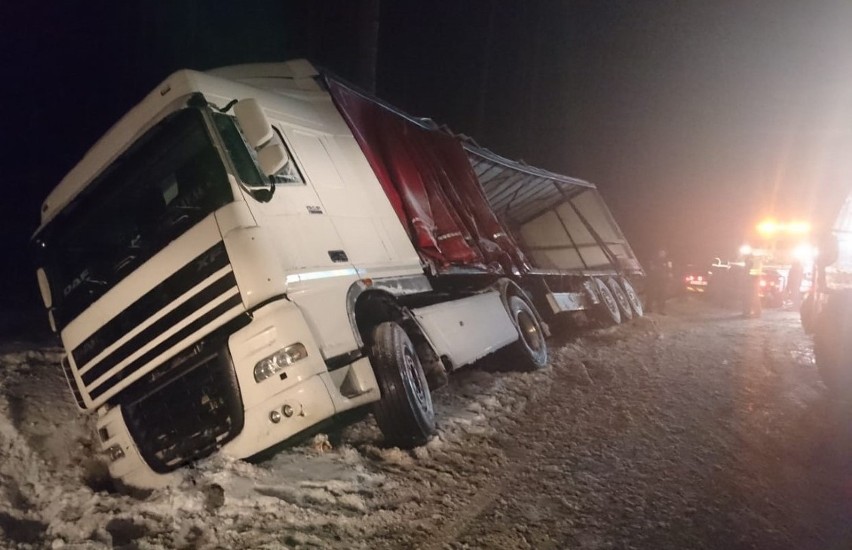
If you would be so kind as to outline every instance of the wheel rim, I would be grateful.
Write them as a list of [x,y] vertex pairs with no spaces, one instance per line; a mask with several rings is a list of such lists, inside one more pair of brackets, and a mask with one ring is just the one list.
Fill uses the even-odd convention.
[[632,307],[635,314],[641,316],[643,313],[643,309],[641,301],[632,285],[629,281],[622,279],[621,282],[622,287],[631,307]]
[[520,333],[521,339],[526,347],[535,354],[541,353],[543,345],[543,338],[538,324],[528,312],[524,310],[518,310],[515,314],[515,321]]
[[431,398],[423,379],[421,375],[422,370],[412,348],[406,344],[404,351],[403,358],[403,367],[402,372],[407,385],[413,390],[413,395],[422,409],[429,410],[431,403]]
[[599,291],[602,301],[612,317],[615,320],[620,318],[620,314],[618,308],[618,306],[612,293],[603,281],[597,280]]
[[611,288],[610,289],[623,315],[632,316],[632,310],[631,305],[626,295],[614,280],[612,280]]

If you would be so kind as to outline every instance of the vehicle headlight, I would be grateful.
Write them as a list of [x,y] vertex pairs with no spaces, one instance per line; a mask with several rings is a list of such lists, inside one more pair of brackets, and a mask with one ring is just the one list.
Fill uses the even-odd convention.
[[254,368],[254,378],[258,383],[281,372],[288,366],[293,364],[298,361],[307,357],[307,351],[304,345],[300,343],[296,343],[282,349],[258,362]]

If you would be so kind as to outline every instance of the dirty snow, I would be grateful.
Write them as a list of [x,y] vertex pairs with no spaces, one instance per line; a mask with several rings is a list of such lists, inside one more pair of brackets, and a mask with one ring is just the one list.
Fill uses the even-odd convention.
[[0,548],[398,548],[564,548],[850,548],[852,532],[845,524],[850,512],[852,438],[840,410],[826,400],[809,345],[791,312],[769,311],[762,320],[743,320],[694,300],[673,304],[670,317],[651,316],[620,327],[579,333],[551,341],[551,368],[529,374],[480,366],[460,371],[434,398],[439,421],[438,435],[414,452],[383,447],[378,429],[370,417],[254,465],[217,456],[181,473],[179,485],[141,497],[114,492],[95,449],[93,420],[75,409],[59,366],[59,348],[10,342],[0,345]]

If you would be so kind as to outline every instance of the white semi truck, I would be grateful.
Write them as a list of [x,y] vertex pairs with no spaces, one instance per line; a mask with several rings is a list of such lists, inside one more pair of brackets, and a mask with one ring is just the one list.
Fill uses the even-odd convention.
[[412,118],[299,60],[285,63],[235,66],[203,73],[183,69],[171,75],[109,130],[46,198],[33,242],[39,286],[51,326],[68,352],[61,364],[79,408],[97,414],[98,436],[113,477],[127,485],[154,488],[168,483],[176,469],[217,452],[248,459],[306,432],[340,413],[370,406],[388,444],[410,447],[425,443],[436,428],[430,390],[446,382],[446,373],[500,350],[518,368],[539,369],[547,364],[546,324],[542,318],[583,309],[602,322],[615,323],[641,313],[641,304],[628,278],[642,276],[641,267],[593,185],[502,158],[424,119]]

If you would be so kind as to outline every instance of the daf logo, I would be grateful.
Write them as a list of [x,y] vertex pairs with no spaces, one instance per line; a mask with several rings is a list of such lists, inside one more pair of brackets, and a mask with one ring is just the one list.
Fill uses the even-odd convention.
[[86,268],[69,283],[63,290],[63,296],[66,297],[83,283],[86,282],[93,283],[101,286],[106,285],[106,282],[98,280],[92,279],[88,268]]

